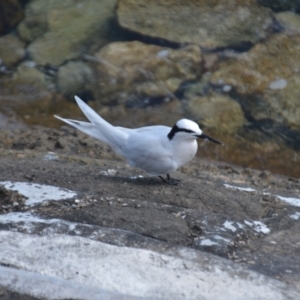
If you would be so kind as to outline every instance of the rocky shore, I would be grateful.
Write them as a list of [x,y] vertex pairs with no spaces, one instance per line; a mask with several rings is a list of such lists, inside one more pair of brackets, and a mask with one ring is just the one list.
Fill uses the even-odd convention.
[[[277,299],[300,299],[300,183],[299,179],[300,111],[299,100],[300,90],[300,32],[299,1],[244,0],[240,1],[151,0],[147,1],[131,0],[7,0],[0,3],[0,299]],[[171,126],[183,116],[199,123],[204,132],[223,142],[225,146],[217,147],[203,141],[199,143],[198,157],[172,176],[182,180],[178,186],[166,186],[162,181],[131,168],[107,147],[53,119],[53,113],[72,120],[83,117],[73,102],[74,95],[78,95],[107,120],[117,126],[133,127],[158,124]]]
[[[77,298],[74,294],[57,294],[54,298],[40,289],[30,290],[30,283],[34,285],[35,280],[44,280],[46,285],[51,287],[51,280],[46,276],[53,276],[58,280],[66,280],[79,283],[81,287],[96,286],[102,291],[117,293],[115,299],[126,299],[130,296],[166,299],[221,299],[225,294],[232,299],[259,299],[296,299],[300,294],[299,222],[300,218],[299,180],[273,174],[267,171],[258,171],[218,162],[195,158],[191,164],[173,175],[183,181],[177,186],[167,186],[157,178],[152,178],[128,166],[107,148],[96,141],[63,125],[60,130],[47,129],[34,127],[20,130],[1,131],[0,197],[1,201],[0,211],[1,245],[0,261],[2,266],[25,271],[40,276],[28,282],[28,275],[14,274],[21,284],[2,285],[10,290],[40,298],[53,299],[91,299],[91,294]],[[160,278],[160,272],[168,274],[170,282],[158,282],[154,277]],[[148,250],[156,257],[153,262],[144,259]],[[102,270],[109,252],[122,251],[107,258],[110,263]],[[262,289],[243,290],[244,283],[248,286],[261,286]],[[58,188],[60,194],[57,199],[56,190],[49,190],[49,186]],[[93,265],[100,270],[101,276],[91,269]],[[183,285],[176,283],[175,277],[182,278]],[[209,280],[200,281],[199,276],[209,276]],[[0,269],[0,278],[9,271]],[[116,246],[110,250],[102,250],[109,245]],[[130,280],[134,281],[132,288],[128,287]],[[92,247],[83,249],[85,242]],[[179,259],[180,265],[172,264]],[[41,190],[41,196],[34,195]],[[124,260],[116,258],[125,255]],[[153,280],[153,285],[145,288]],[[223,273],[217,273],[220,267]],[[97,251],[105,251],[96,255]]]

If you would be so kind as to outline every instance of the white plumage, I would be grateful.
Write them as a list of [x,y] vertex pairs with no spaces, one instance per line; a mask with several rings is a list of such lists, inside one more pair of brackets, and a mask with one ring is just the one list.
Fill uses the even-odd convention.
[[[129,165],[142,169],[151,175],[157,175],[166,183],[176,184],[176,180],[170,178],[169,173],[173,172],[190,161],[196,154],[198,146],[196,139],[201,138],[208,139],[216,143],[222,144],[208,136],[203,134],[197,123],[187,119],[181,119],[172,128],[165,126],[150,126],[132,129],[121,127],[116,127],[108,123],[83,101],[75,95],[75,99],[78,105],[90,122],[86,122],[62,118],[55,115],[55,117],[102,142],[108,145],[117,153],[127,159]],[[167,174],[167,181],[159,175]]]

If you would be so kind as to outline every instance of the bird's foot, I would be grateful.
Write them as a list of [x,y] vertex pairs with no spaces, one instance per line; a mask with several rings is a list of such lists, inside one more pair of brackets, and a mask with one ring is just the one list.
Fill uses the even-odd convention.
[[172,179],[168,173],[167,175],[167,179],[166,179],[161,176],[158,177],[165,183],[171,185],[176,185],[174,186],[178,185],[178,184],[181,180],[173,178]]

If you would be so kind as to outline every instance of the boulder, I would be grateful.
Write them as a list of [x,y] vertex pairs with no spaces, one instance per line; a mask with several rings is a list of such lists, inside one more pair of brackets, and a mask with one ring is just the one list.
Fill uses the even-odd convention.
[[0,3],[0,36],[9,32],[12,30],[21,22],[24,17],[24,12],[19,0],[1,0]]
[[59,93],[73,99],[74,95],[79,95],[83,93],[91,93],[93,84],[95,80],[93,72],[89,66],[89,65],[81,61],[71,61],[66,64],[60,67],[57,74],[56,83]]
[[280,124],[285,124],[291,127],[300,129],[300,115],[299,98],[300,92],[299,88],[300,84],[300,53],[299,49],[300,41],[300,34],[296,33],[290,34],[284,33],[273,36],[265,42],[255,46],[248,52],[241,55],[234,59],[228,60],[220,64],[219,69],[212,74],[211,81],[214,85],[224,86],[226,85],[231,86],[246,115],[249,120],[260,120],[269,118]]
[[192,45],[175,50],[169,48],[152,45],[148,45],[137,41],[132,42],[117,42],[109,44],[95,54],[96,65],[93,60],[92,64],[95,69],[98,81],[94,87],[94,92],[95,98],[106,104],[111,103],[121,103],[129,100],[135,102],[138,100],[146,101],[150,98],[167,97],[174,98],[173,94],[183,82],[190,80],[195,80],[201,73],[202,68],[201,65],[201,51],[198,46]]
[[280,12],[282,13],[277,13],[276,16],[277,20],[282,24],[286,31],[300,31],[300,15],[293,12]]
[[174,0],[151,0],[147,1],[139,0],[120,0],[118,3],[117,14],[120,25],[124,28],[143,35],[169,41],[178,44],[196,44],[206,48],[213,48],[235,46],[244,43],[256,44],[259,40],[266,38],[268,28],[272,23],[272,15],[271,11],[261,6],[254,0],[233,1],[221,0],[214,1]]
[[206,128],[213,129],[221,134],[222,133],[233,134],[241,127],[245,124],[245,119],[244,114],[241,108],[239,103],[235,101],[227,95],[212,94],[206,96],[200,97],[200,96],[190,99],[188,103],[188,109],[193,118],[194,119]]
[[14,66],[22,60],[25,56],[25,45],[16,35],[12,34],[8,34],[0,38],[0,58],[4,65],[9,67]]
[[[68,60],[73,59],[88,51],[92,48],[95,49],[106,43],[109,40],[108,35],[108,24],[109,20],[113,15],[115,5],[115,1],[108,0],[102,1],[91,0],[81,1],[68,1],[64,2],[57,0],[50,2],[46,0],[38,0],[29,3],[27,9],[29,19],[25,19],[23,24],[20,24],[19,31],[24,40],[28,41],[32,41],[28,47],[28,52],[31,58],[39,65],[52,64],[58,66]],[[36,23],[39,26],[31,26]]]

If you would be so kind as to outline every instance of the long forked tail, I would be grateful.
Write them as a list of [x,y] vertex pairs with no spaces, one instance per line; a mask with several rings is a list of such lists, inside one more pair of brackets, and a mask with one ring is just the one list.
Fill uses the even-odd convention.
[[124,132],[113,126],[102,118],[90,107],[83,101],[79,97],[75,96],[75,100],[82,111],[91,123],[80,121],[62,118],[55,115],[53,116],[68,124],[89,135],[107,144],[112,147],[114,151],[122,155],[122,149],[125,142],[127,138],[127,134]]

